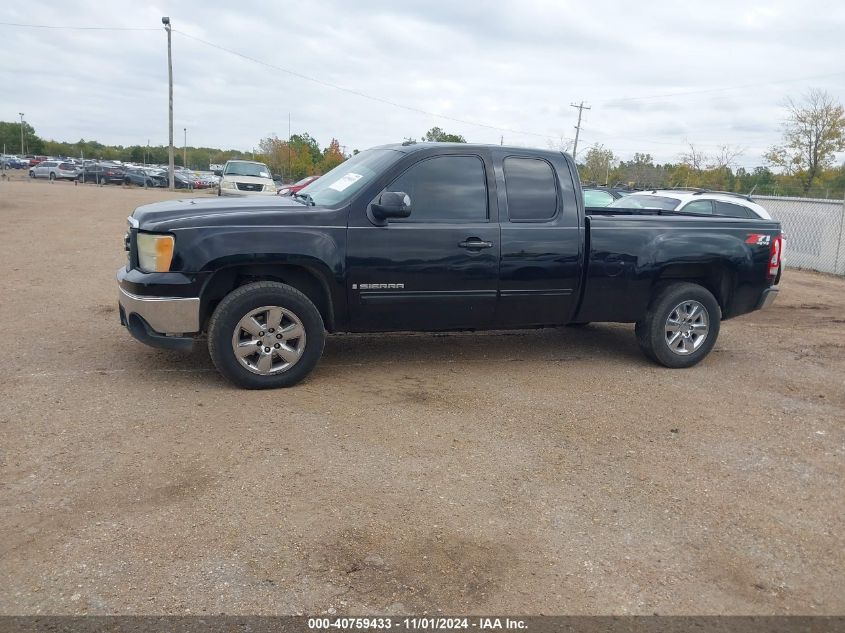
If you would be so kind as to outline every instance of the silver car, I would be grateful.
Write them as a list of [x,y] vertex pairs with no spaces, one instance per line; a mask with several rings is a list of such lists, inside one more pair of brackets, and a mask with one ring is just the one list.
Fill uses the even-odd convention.
[[31,178],[45,178],[51,181],[64,179],[67,180],[75,180],[78,175],[78,170],[75,164],[71,162],[49,160],[42,162],[31,168],[29,173]]

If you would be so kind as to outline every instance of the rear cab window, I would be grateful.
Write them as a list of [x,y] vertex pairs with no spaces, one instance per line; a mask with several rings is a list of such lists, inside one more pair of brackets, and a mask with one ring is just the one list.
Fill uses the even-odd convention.
[[506,157],[503,162],[506,194],[508,206],[508,215],[511,222],[542,222],[550,220],[556,216],[559,204],[557,184],[553,168],[546,160],[538,158]]

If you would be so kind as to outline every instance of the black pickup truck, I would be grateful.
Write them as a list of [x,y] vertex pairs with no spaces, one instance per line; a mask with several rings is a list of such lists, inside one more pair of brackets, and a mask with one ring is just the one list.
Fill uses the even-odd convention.
[[722,320],[765,307],[775,298],[780,274],[781,230],[778,222],[642,209],[584,209],[578,174],[570,156],[557,152],[495,146],[420,143],[382,146],[357,154],[292,197],[169,201],[140,207],[128,219],[127,264],[118,271],[120,319],[136,339],[151,346],[188,350],[207,333],[209,353],[220,373],[244,388],[292,386],[313,370],[322,353],[326,332],[428,331],[527,328],[605,321],[635,323],[636,338],[646,356],[667,367],[690,367],[704,358],[714,346]]

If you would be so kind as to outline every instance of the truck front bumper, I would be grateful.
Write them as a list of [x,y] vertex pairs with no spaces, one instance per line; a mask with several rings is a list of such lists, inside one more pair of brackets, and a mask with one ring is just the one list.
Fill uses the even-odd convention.
[[117,272],[119,309],[121,323],[128,328],[133,337],[147,345],[172,349],[190,350],[193,346],[194,339],[192,335],[200,330],[200,297],[149,296],[134,294],[126,288],[126,269],[122,268]]
[[764,290],[756,307],[756,309],[764,309],[770,306],[776,298],[779,291],[777,287],[773,286],[768,288]]

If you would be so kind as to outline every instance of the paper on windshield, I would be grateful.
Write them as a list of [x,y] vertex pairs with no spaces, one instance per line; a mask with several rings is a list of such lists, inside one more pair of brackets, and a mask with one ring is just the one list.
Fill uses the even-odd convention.
[[349,172],[330,185],[328,188],[341,192],[362,178],[363,175]]

